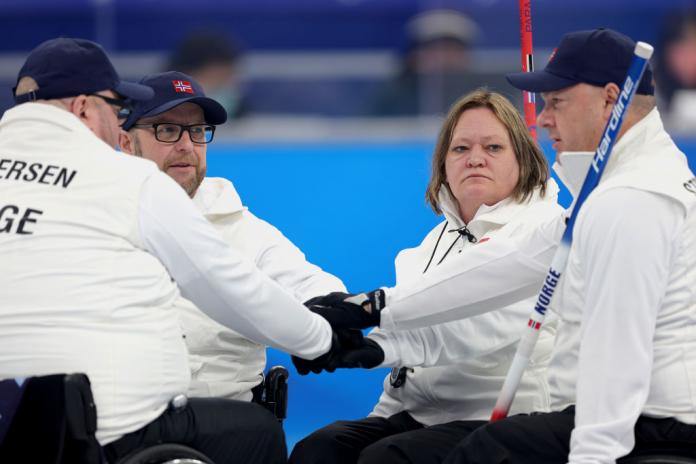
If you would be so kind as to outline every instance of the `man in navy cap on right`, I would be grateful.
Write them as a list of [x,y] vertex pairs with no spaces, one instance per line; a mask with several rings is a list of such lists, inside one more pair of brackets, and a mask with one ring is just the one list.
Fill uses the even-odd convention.
[[[653,96],[652,73],[647,69],[628,110],[616,144],[600,184],[587,199],[577,219],[567,266],[551,307],[559,319],[556,341],[548,371],[552,412],[515,416],[484,426],[459,443],[445,463],[573,463],[611,463],[628,454],[639,454],[655,443],[668,441],[696,445],[696,217],[695,181],[684,156],[664,130]],[[606,29],[567,33],[543,71],[508,75],[509,83],[521,89],[540,93],[546,104],[537,123],[547,130],[557,154],[566,151],[594,152],[616,102],[636,45],[625,35]]]

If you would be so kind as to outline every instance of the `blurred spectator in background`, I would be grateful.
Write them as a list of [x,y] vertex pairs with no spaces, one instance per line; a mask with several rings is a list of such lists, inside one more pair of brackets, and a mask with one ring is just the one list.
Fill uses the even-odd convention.
[[696,10],[688,10],[675,13],[667,17],[664,23],[661,41],[662,53],[657,53],[656,74],[656,79],[659,103],[662,111],[667,114],[666,121],[674,131],[693,131],[696,127]]
[[471,64],[472,47],[480,33],[479,27],[465,14],[455,10],[443,9],[434,9],[417,14],[406,25],[408,44],[400,74],[391,80],[378,92],[371,109],[372,114],[380,116],[411,116],[421,114],[433,114],[444,115],[452,103],[464,94],[479,87],[484,86],[515,96],[519,93],[510,88],[501,75],[476,73]]
[[239,61],[241,54],[241,48],[230,38],[221,32],[201,31],[194,31],[185,37],[174,50],[166,66],[166,70],[175,70],[189,75],[199,82],[208,96],[221,104],[226,110],[230,118],[239,118],[248,112],[247,104],[242,95],[239,71]]

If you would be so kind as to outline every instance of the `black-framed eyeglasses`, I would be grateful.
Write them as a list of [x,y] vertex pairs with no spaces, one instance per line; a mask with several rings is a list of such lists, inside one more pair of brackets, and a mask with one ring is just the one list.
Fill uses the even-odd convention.
[[133,127],[148,128],[153,128],[156,140],[165,143],[175,143],[180,140],[184,131],[187,131],[192,142],[202,144],[207,144],[212,142],[216,126],[208,124],[201,124],[185,125],[170,123],[155,123],[151,124],[134,124]]
[[117,119],[122,120],[127,119],[130,115],[132,111],[132,106],[127,100],[108,97],[97,93],[93,93],[88,96],[94,96],[100,98],[110,105],[117,107]]

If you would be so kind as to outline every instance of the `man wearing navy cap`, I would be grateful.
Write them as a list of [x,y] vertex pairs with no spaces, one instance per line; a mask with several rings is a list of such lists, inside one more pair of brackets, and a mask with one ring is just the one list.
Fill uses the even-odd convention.
[[[591,193],[578,216],[567,266],[551,307],[559,319],[556,340],[548,372],[553,413],[514,416],[481,428],[459,444],[445,463],[611,463],[630,453],[639,454],[653,444],[668,441],[692,448],[696,442],[696,332],[693,325],[696,312],[696,196],[687,187],[694,177],[683,155],[665,132],[655,105],[649,69],[640,83],[599,186]],[[544,70],[507,76],[510,83],[518,88],[541,93],[546,105],[537,122],[548,131],[557,155],[564,151],[594,151],[613,110],[632,57],[635,43],[628,37],[608,29],[567,33]]]
[[[129,117],[131,103],[152,99],[152,88],[121,81],[101,46],[87,40],[63,38],[46,41],[31,52],[18,76],[15,92],[16,107],[5,112],[0,122],[0,343],[0,379],[83,371],[90,379],[97,411],[97,437],[110,463],[139,448],[163,442],[186,444],[208,455],[216,464],[239,462],[281,463],[287,460],[283,431],[271,413],[257,405],[213,398],[185,400],[190,374],[178,314],[185,297],[214,320],[251,340],[311,359],[327,353],[332,348],[332,331],[326,320],[311,312],[229,246],[195,208],[176,183],[159,171],[153,163],[114,151],[119,132],[118,121]],[[208,134],[189,120],[185,128],[196,141]],[[278,324],[277,309],[282,308],[288,319]]]
[[[45,42],[34,50],[20,71],[17,85],[14,90],[16,104],[37,100],[48,101],[53,105],[64,108],[76,115],[98,137],[114,148],[118,142],[117,120],[122,120],[130,114],[129,103],[125,100],[138,101],[146,100],[152,97],[153,91],[149,87],[120,80],[115,70],[99,45],[86,40],[61,38]],[[60,64],[56,63],[56,56],[60,56]],[[68,102],[65,97],[74,97]],[[113,108],[108,112],[109,105]]]
[[140,82],[153,88],[155,92],[154,97],[150,100],[136,104],[132,113],[122,126],[126,133],[122,133],[120,144],[124,151],[150,159],[156,163],[160,169],[181,185],[189,196],[193,197],[204,178],[206,173],[206,152],[207,144],[212,142],[217,125],[223,124],[227,119],[227,114],[224,108],[214,100],[205,96],[203,90],[195,80],[186,74],[172,71],[144,77]]
[[[293,294],[299,301],[336,291],[346,292],[340,280],[308,262],[302,252],[275,227],[257,217],[244,207],[232,183],[228,179],[206,177],[206,147],[213,139],[215,125],[224,123],[227,117],[226,111],[218,102],[206,96],[198,81],[183,73],[172,71],[145,76],[139,83],[152,87],[156,95],[150,100],[136,104],[131,115],[124,123],[120,144],[123,151],[152,160],[191,196],[196,207],[215,227],[226,242],[254,263],[261,271]],[[197,397],[220,397],[248,401],[261,385],[266,361],[265,345],[257,343],[221,325],[190,304],[183,301],[181,314],[192,374],[189,395]],[[287,316],[283,308],[275,308],[281,325]]]

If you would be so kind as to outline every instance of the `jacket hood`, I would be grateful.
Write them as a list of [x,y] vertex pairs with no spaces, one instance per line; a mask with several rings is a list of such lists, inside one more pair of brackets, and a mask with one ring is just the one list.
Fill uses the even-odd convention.
[[[663,134],[667,137],[657,109],[654,109],[632,127],[616,142],[605,168],[602,179],[610,177],[612,173],[620,171],[630,165],[630,161],[637,157],[642,156],[643,148],[652,138]],[[558,155],[560,162],[555,162],[552,169],[574,197],[579,193],[596,152],[563,152]]]
[[206,216],[228,215],[237,212],[243,211],[247,209],[242,203],[239,195],[230,181],[223,178],[205,177],[199,188],[194,196],[193,201],[199,210]]

